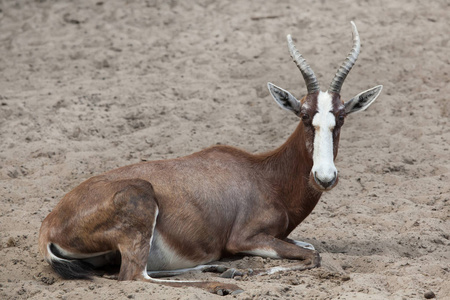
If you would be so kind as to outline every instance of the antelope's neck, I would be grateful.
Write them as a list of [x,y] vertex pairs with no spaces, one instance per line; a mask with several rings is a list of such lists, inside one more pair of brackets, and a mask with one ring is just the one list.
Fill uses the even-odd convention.
[[309,177],[313,164],[312,155],[307,148],[303,124],[301,121],[293,133],[283,145],[273,151],[261,155],[262,163],[264,170],[273,184],[273,188],[277,194],[278,199],[282,199],[284,205],[286,206],[289,217],[289,224],[288,233],[292,230],[309,215],[316,205],[322,193],[314,189],[309,183]]

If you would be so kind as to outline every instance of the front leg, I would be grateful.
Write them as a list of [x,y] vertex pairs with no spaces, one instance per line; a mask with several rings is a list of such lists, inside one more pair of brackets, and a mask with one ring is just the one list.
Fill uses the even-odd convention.
[[304,269],[319,267],[321,260],[318,251],[305,248],[297,245],[288,241],[282,240],[264,233],[261,233],[250,238],[242,238],[229,244],[227,249],[234,254],[240,253],[272,258],[279,258],[296,260],[300,260]]

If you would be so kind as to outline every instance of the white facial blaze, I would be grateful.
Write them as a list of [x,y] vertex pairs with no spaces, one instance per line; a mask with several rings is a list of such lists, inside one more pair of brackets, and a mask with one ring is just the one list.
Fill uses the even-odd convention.
[[336,124],[335,117],[333,113],[332,99],[330,94],[327,92],[319,92],[318,98],[317,111],[312,121],[315,131],[313,157],[313,164],[312,173],[315,174],[316,178],[323,182],[330,182],[335,178],[337,171],[334,164],[333,145],[333,130]]

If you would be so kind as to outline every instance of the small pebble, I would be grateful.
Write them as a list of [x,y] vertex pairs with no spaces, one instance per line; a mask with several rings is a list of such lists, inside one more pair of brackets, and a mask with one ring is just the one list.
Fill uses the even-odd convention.
[[432,291],[428,291],[424,293],[424,297],[427,299],[431,299],[436,297],[434,292]]
[[342,281],[347,281],[351,279],[349,275],[343,275],[341,278]]

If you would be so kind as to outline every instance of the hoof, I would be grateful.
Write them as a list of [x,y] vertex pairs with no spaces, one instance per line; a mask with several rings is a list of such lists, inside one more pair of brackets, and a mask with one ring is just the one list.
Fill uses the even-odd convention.
[[243,273],[233,268],[230,268],[221,274],[220,277],[225,278],[233,278],[237,276],[243,276]]

